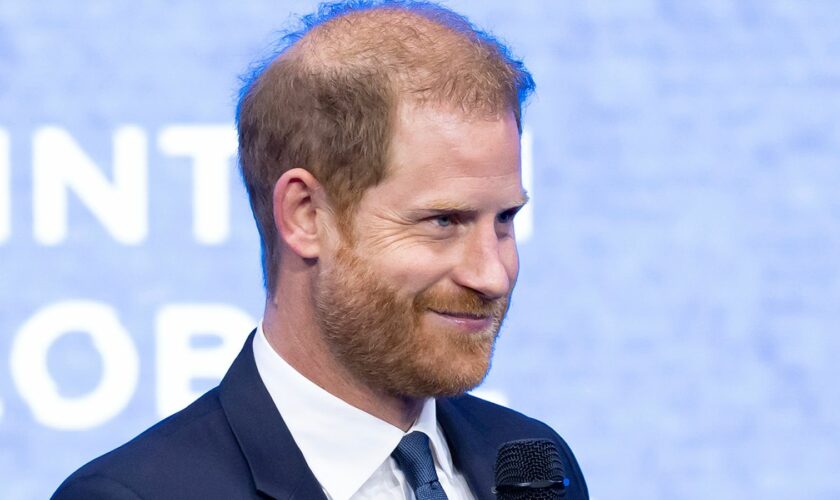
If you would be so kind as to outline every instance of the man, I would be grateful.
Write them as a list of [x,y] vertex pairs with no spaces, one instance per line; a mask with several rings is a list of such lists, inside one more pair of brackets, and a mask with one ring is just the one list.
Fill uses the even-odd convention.
[[351,3],[326,5],[315,15],[304,18],[304,29],[287,37],[287,46],[253,75],[243,92],[237,113],[242,171],[261,238],[267,298],[263,319],[219,386],[127,444],[79,469],[58,489],[55,498],[330,498],[334,500],[381,498],[493,498],[493,466],[498,445],[514,439],[547,438],[557,443],[569,483],[566,499],[588,498],[586,485],[571,451],[556,433],[542,423],[462,393],[482,382],[519,268],[512,218],[527,200],[520,179],[521,104],[534,87],[530,75],[495,39],[474,29],[465,18],[432,4],[408,2]]

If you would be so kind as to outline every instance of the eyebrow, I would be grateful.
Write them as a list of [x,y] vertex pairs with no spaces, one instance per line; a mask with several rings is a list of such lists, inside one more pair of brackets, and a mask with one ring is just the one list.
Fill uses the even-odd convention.
[[[480,210],[471,205],[449,200],[434,200],[430,202],[423,204],[422,208],[411,210],[412,213],[475,213]],[[523,193],[521,198],[507,205],[501,212],[504,212],[509,210],[522,208],[529,200],[527,193]]]

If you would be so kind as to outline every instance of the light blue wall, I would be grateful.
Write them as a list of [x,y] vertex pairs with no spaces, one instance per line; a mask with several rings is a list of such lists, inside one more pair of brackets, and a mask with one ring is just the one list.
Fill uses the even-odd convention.
[[[840,10],[835,2],[707,1],[522,1],[448,2],[510,43],[532,71],[539,87],[524,120],[533,138],[533,235],[519,246],[523,270],[486,388],[504,396],[511,406],[549,422],[571,443],[585,472],[593,499],[634,498],[657,499],[840,498],[840,383],[840,28]],[[0,141],[7,136],[9,160],[0,162],[0,498],[44,498],[77,466],[131,437],[156,420],[160,310],[179,304],[228,304],[258,319],[262,304],[257,238],[244,193],[229,163],[231,233],[218,245],[200,244],[192,234],[192,161],[164,153],[160,133],[173,125],[231,125],[238,75],[265,49],[291,12],[306,13],[314,2],[27,2],[10,0],[0,3]],[[53,304],[86,300],[113,309],[139,358],[139,384],[116,416],[84,430],[60,430],[37,419],[27,395],[38,381],[14,378],[13,356],[24,325]],[[106,176],[111,176],[113,132],[126,125],[136,125],[148,142],[148,233],[137,246],[120,244],[74,195],[69,198],[67,238],[55,246],[44,245],[33,234],[35,140],[47,125],[65,130]],[[88,336],[80,332],[60,336],[47,353],[49,371],[64,399],[82,398],[96,387],[105,365]],[[3,236],[4,185],[11,189],[10,234]],[[4,184],[3,165],[11,172]]]

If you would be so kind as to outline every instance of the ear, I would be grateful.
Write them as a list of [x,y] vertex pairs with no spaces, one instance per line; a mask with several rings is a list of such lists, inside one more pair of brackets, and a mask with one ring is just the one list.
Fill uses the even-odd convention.
[[317,219],[319,205],[323,200],[323,193],[321,185],[307,170],[300,168],[295,168],[287,171],[280,177],[274,187],[273,196],[273,212],[276,230],[288,248],[294,253],[303,258],[310,259],[317,258],[321,251],[322,242]]

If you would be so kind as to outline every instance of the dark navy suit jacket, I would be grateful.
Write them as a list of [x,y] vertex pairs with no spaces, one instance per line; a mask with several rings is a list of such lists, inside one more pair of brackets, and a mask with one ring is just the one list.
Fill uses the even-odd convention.
[[[82,499],[237,499],[270,498],[306,500],[325,499],[320,485],[310,470],[259,376],[252,351],[253,333],[219,385],[179,412],[160,422],[126,444],[85,465],[64,481],[52,497],[59,500]],[[437,400],[437,417],[446,437],[456,468],[464,474],[475,496],[480,499],[493,499],[494,463],[499,445],[510,440],[529,438],[547,438],[555,441],[560,449],[565,471],[571,482],[565,498],[571,500],[588,499],[587,488],[575,458],[566,444],[549,426],[513,411],[471,396]]]

